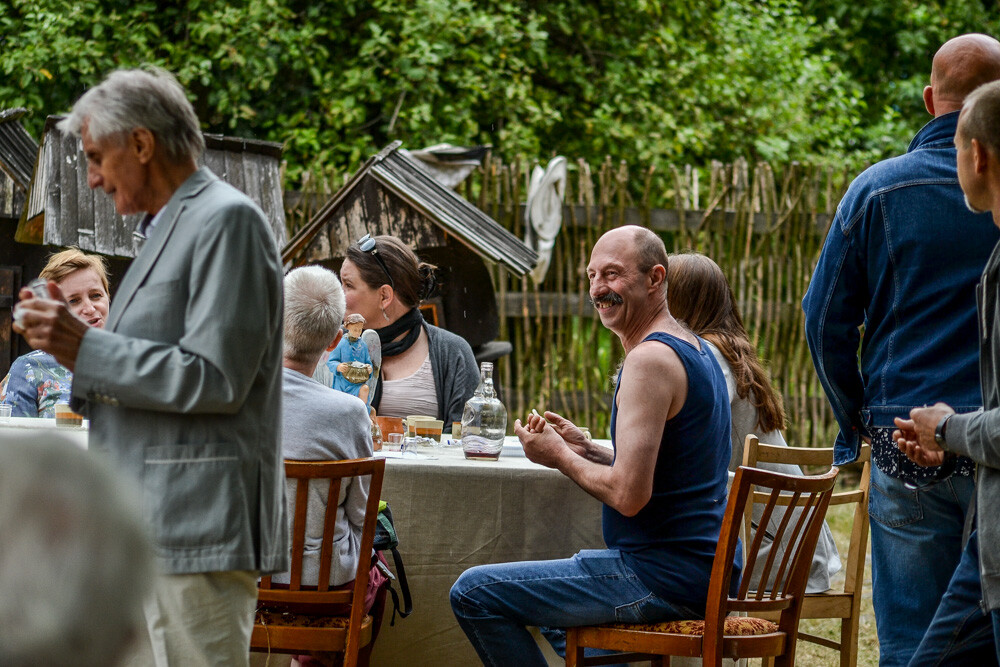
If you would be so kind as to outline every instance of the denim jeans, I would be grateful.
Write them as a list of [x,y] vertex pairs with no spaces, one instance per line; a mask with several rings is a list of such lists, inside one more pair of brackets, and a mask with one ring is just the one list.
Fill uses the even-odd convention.
[[465,571],[452,587],[450,597],[452,608],[460,625],[486,666],[546,666],[545,658],[525,626],[539,626],[558,652],[563,649],[562,633],[554,630],[573,626],[618,622],[649,622],[702,618],[703,614],[678,604],[673,604],[652,593],[625,564],[617,550],[585,550],[568,559],[547,561],[532,561],[478,566]]
[[998,612],[984,613],[981,607],[982,593],[980,583],[977,534],[974,530],[953,576],[927,631],[910,662],[910,667],[941,667],[955,665],[968,665],[972,667],[985,667],[998,664],[998,653],[995,629],[998,624]]
[[929,626],[961,557],[964,521],[974,490],[972,477],[954,475],[944,480],[919,486],[907,485],[872,466],[869,504],[871,535],[873,601],[880,652],[880,667],[907,665]]

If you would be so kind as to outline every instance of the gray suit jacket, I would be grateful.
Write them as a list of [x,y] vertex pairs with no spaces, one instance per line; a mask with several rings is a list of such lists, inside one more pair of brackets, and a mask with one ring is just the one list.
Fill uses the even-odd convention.
[[141,484],[144,516],[150,526],[161,570],[172,574],[252,569],[266,574],[289,569],[289,551],[281,445],[282,272],[276,247],[262,213],[247,197],[202,167],[173,194],[153,232],[125,275],[111,306],[105,330],[91,329],[85,334],[75,367],[72,405],[90,418],[90,449],[105,452]]

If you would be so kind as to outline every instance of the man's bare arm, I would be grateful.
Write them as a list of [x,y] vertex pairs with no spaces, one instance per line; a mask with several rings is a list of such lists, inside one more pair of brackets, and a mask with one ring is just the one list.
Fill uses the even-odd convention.
[[665,421],[678,413],[687,395],[687,373],[675,352],[659,343],[650,342],[639,345],[627,355],[618,394],[615,463],[610,466],[591,461],[573,450],[551,425],[544,424],[541,432],[535,432],[516,421],[515,432],[520,438],[529,459],[547,466],[559,469],[592,496],[627,516],[633,516],[647,504],[652,494],[654,471]]

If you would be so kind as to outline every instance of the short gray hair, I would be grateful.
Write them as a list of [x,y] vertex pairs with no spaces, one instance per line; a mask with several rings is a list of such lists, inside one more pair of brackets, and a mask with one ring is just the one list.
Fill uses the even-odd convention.
[[995,81],[979,87],[966,98],[963,105],[960,122],[960,130],[963,140],[968,143],[974,138],[982,144],[1000,160],[1000,81]]
[[294,269],[284,277],[284,358],[302,362],[311,361],[331,343],[340,329],[346,309],[346,302],[341,283],[334,272],[318,266],[307,266]]
[[63,435],[48,431],[26,431],[16,437],[0,434],[0,535],[4,536],[0,556],[0,665],[34,664],[93,667],[118,664],[138,631],[145,632],[141,604],[154,574],[152,548],[139,512],[140,498],[138,491],[121,480],[101,456],[85,452]]
[[174,162],[182,162],[188,159],[197,160],[204,150],[205,145],[196,114],[183,89],[171,73],[161,69],[151,68],[144,70],[118,70],[113,72],[100,84],[88,90],[74,105],[70,115],[57,125],[61,131],[80,136],[84,123],[92,140],[99,141],[107,137],[123,138],[134,129],[142,127],[149,130],[164,149],[167,157]]

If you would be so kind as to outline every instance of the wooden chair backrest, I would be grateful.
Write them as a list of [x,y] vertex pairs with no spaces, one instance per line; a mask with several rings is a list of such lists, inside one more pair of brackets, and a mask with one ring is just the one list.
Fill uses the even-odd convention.
[[[263,577],[259,584],[258,597],[259,603],[290,603],[305,611],[312,607],[319,609],[335,604],[350,605],[350,631],[356,633],[364,616],[364,601],[367,585],[385,465],[385,459],[366,458],[341,461],[284,461],[287,480],[296,480],[294,508],[292,512],[291,533],[292,544],[290,578],[288,584],[273,584],[270,576]],[[353,587],[346,590],[331,589],[329,582],[333,556],[333,542],[341,488],[344,479],[370,477],[369,488],[361,539],[359,560]],[[320,555],[320,568],[317,585],[303,586],[302,579],[305,539],[310,485],[320,480],[329,480]]]
[[[852,532],[846,561],[844,593],[854,594],[862,585],[868,539],[868,500],[870,481],[871,445],[863,444],[857,461],[862,466],[859,482],[856,488],[834,493],[830,501],[831,505],[855,504]],[[745,439],[743,466],[756,467],[760,463],[831,466],[834,452],[833,447],[786,447],[760,443],[756,435],[750,434]],[[749,532],[752,506],[748,504],[745,516],[745,530]],[[754,502],[764,502],[763,496],[756,496]]]
[[[796,631],[813,552],[817,543],[839,470],[833,466],[825,474],[814,476],[791,476],[742,466],[737,469],[728,501],[713,566],[706,608],[703,658],[707,664],[712,664],[721,651],[725,616],[732,612],[745,611],[749,616],[764,612],[780,612],[779,630],[786,633],[788,644],[786,652],[794,655]],[[786,511],[774,536],[774,543],[780,544],[787,530],[790,536],[789,547],[778,557],[776,549],[771,549],[764,563],[761,581],[775,580],[771,590],[748,591],[749,576],[742,580],[735,598],[728,597],[733,564],[746,506],[753,501],[754,487],[767,496],[762,523],[766,525],[779,502],[801,508],[797,520],[791,520],[794,513]],[[759,530],[746,549],[745,572],[753,572],[765,532]]]

